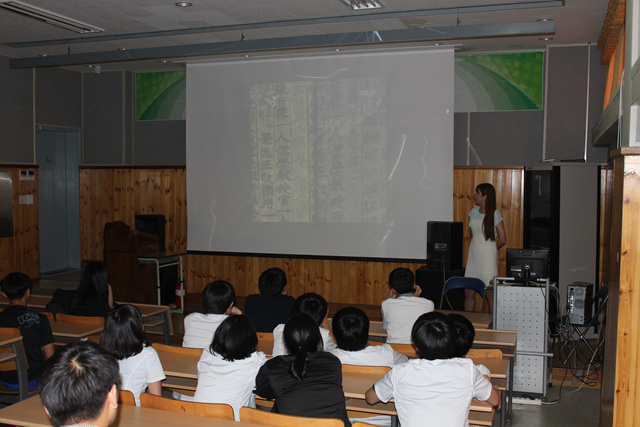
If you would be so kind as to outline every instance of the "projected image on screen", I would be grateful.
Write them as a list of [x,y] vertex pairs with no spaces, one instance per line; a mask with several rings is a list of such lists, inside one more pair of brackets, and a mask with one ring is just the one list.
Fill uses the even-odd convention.
[[252,185],[255,197],[254,220],[260,222],[382,223],[385,219],[385,208],[378,202],[385,199],[385,164],[386,138],[384,110],[380,108],[385,95],[385,80],[381,78],[347,79],[332,82],[314,82],[254,85],[250,88],[252,155]]
[[395,50],[302,57],[298,56],[187,64],[187,176],[188,250],[224,253],[262,254],[422,260],[426,257],[426,221],[452,221],[454,63],[452,49],[430,50]]

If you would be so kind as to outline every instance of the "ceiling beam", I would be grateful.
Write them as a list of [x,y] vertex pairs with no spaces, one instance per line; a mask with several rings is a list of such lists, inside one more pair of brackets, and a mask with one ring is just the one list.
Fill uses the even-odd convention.
[[239,53],[240,54],[260,51],[328,47],[332,47],[411,42],[429,42],[487,38],[544,35],[554,35],[556,27],[555,21],[544,21],[498,24],[493,24],[376,31],[274,38],[251,40],[247,39],[236,41],[146,48],[61,55],[40,57],[16,58],[10,60],[10,67],[15,69],[79,65],[160,59],[204,57],[202,56]]

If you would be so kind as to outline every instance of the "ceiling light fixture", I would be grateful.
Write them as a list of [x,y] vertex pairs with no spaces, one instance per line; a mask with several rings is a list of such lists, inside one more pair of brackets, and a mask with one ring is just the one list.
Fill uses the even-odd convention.
[[189,7],[193,5],[193,3],[188,1],[180,1],[175,3],[175,5],[179,7]]
[[95,33],[102,32],[105,30],[49,11],[18,1],[8,1],[6,2],[0,2],[0,7],[13,12],[62,28],[79,33]]
[[339,0],[344,4],[351,9],[357,11],[362,10],[366,10],[377,9],[384,8],[381,2],[377,0]]

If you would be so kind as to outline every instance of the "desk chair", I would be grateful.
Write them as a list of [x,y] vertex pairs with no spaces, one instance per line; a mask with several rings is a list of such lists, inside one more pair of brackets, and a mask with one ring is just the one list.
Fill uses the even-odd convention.
[[273,353],[274,340],[273,333],[262,332],[258,332],[257,335],[258,339],[258,343],[257,350],[266,353],[264,354],[269,356]]
[[175,412],[192,414],[214,418],[230,420],[234,420],[234,414],[233,409],[229,404],[215,403],[205,403],[176,400],[150,394],[144,393],[140,395],[141,407],[171,411]]
[[274,413],[247,407],[242,407],[240,410],[240,421],[276,427],[344,427],[343,421],[339,419],[325,418],[315,418],[295,416]]
[[440,309],[442,309],[443,304],[446,293],[452,290],[457,289],[469,289],[473,290],[480,295],[482,303],[482,312],[484,312],[485,285],[483,281],[479,279],[475,278],[467,277],[452,277],[446,281],[445,285],[444,285],[440,303]]
[[[11,371],[16,370],[17,372],[19,386],[18,390],[13,390],[6,388],[0,381],[0,393],[14,395],[18,395],[20,401],[39,393],[38,389],[28,389],[28,364],[22,340],[9,346],[0,347],[0,371]],[[17,328],[12,328],[0,327],[0,334],[16,337],[21,336],[21,331]]]
[[[72,323],[78,323],[95,326],[103,328],[105,323],[105,318],[97,316],[82,316],[72,315],[61,313],[57,313],[55,316],[56,321]],[[88,339],[95,342],[100,343],[100,333],[92,335],[85,337]],[[61,342],[56,342],[55,345],[66,345],[70,341],[75,339],[69,340],[61,339],[61,336],[56,338]],[[51,313],[45,313],[47,316]]]
[[[572,354],[576,353],[581,342],[585,344],[589,351],[589,361],[593,360],[598,350],[601,346],[604,335],[601,330],[603,322],[604,311],[608,298],[608,286],[604,283],[593,298],[593,303],[597,307],[595,313],[589,322],[584,324],[579,324],[569,323],[571,327],[571,334],[575,333],[578,335],[578,339],[573,342],[571,350],[564,359],[562,363],[563,365],[567,363]],[[600,327],[598,334],[598,343],[594,349],[585,337],[591,327],[597,328]],[[561,355],[564,348],[569,344],[570,340],[568,339],[561,348],[560,353]],[[592,311],[592,306],[588,308]]]
[[120,404],[132,406],[136,406],[135,399],[135,398],[132,392],[127,390],[120,390],[119,392],[118,403]]

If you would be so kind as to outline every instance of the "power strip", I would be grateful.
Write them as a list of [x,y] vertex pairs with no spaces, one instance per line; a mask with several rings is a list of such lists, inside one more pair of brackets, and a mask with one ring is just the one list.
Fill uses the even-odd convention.
[[514,396],[511,401],[515,404],[536,405],[542,405],[541,399],[540,398],[520,397],[516,397]]

